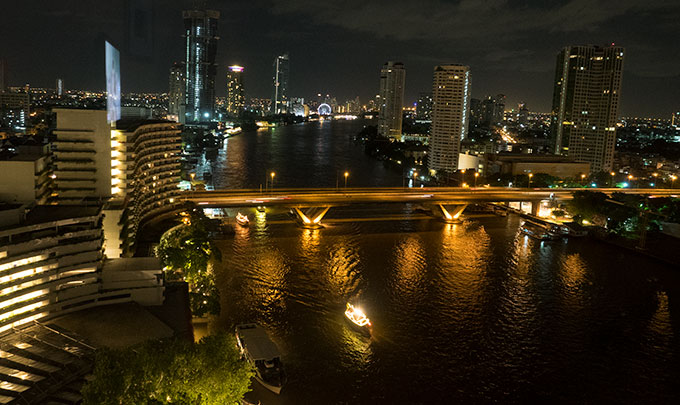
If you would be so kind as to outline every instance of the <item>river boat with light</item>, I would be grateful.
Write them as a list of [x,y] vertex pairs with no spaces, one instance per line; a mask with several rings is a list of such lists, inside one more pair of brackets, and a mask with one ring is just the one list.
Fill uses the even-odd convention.
[[349,303],[346,304],[345,316],[349,321],[353,328],[361,332],[370,334],[371,332],[372,325],[369,319],[363,311],[363,310]]
[[243,358],[249,362],[254,368],[256,380],[266,388],[278,395],[286,381],[286,376],[281,359],[281,355],[277,346],[270,338],[263,327],[254,323],[236,325],[235,333],[237,344]]
[[247,215],[242,214],[239,212],[238,214],[237,212],[235,219],[238,224],[245,227],[249,226],[249,219]]

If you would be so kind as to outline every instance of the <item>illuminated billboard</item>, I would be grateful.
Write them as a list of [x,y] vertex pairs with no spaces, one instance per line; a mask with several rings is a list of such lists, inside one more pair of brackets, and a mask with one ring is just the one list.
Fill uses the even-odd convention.
[[107,41],[105,41],[106,84],[107,96],[107,122],[113,122],[119,120],[121,117],[121,110],[120,103],[121,99],[120,76],[120,62],[119,51]]

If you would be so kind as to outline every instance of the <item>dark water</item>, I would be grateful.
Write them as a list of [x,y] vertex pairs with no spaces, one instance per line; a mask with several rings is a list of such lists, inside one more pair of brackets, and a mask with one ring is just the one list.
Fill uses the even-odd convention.
[[[475,217],[458,226],[413,216],[411,207],[403,205],[335,207],[329,214],[322,230],[302,230],[288,222],[284,210],[270,211],[264,217],[251,212],[251,228],[239,228],[234,236],[220,243],[224,257],[216,272],[222,293],[222,324],[227,327],[239,322],[256,321],[266,326],[283,352],[290,380],[276,403],[436,403],[508,401],[513,402],[578,402],[669,403],[676,402],[680,377],[680,271],[597,242],[574,239],[544,244],[518,235],[518,217]],[[278,170],[291,176],[306,165],[291,160],[296,169],[286,169],[284,155],[291,146],[271,141],[263,148],[256,134],[244,134],[239,143],[242,163],[229,162],[222,178],[231,185],[239,179],[250,179],[247,167],[267,167],[257,155],[281,162]],[[378,162],[367,161],[341,134],[331,140],[341,145],[322,146],[327,160],[357,159],[375,174],[391,178]],[[374,333],[369,339],[350,328],[342,315],[347,300],[360,304],[373,321]],[[303,127],[290,127],[279,142],[291,135],[313,137],[314,131]],[[311,162],[302,173],[332,173],[333,169]],[[228,148],[229,159],[240,159],[233,146],[238,138],[232,138]],[[333,147],[356,155],[332,158]],[[291,177],[289,185],[304,186],[304,178]],[[314,162],[302,145],[297,153]],[[316,145],[312,140],[300,140],[301,144]],[[235,187],[254,185],[245,181]],[[250,146],[260,149],[254,156]]]

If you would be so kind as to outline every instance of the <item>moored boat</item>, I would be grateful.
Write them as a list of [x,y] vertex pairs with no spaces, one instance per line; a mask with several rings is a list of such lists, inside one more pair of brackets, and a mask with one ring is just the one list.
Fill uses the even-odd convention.
[[257,324],[253,323],[236,325],[235,333],[238,346],[242,356],[252,365],[255,371],[255,376],[258,382],[274,393],[279,394],[286,381],[286,375],[283,368],[280,351],[273,341],[268,336],[264,328]]

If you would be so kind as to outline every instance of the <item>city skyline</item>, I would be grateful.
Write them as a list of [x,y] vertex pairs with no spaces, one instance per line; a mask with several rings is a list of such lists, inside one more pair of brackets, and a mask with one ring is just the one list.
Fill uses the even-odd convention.
[[[456,62],[468,64],[474,73],[472,97],[481,98],[488,94],[507,94],[509,106],[524,101],[535,111],[550,111],[555,52],[568,45],[617,43],[627,48],[627,65],[622,92],[621,115],[665,117],[678,108],[675,95],[680,88],[680,74],[677,54],[663,50],[672,46],[673,20],[680,11],[680,7],[670,2],[655,5],[629,1],[614,8],[604,3],[577,9],[578,0],[552,7],[536,7],[529,4],[514,8],[500,1],[493,9],[488,6],[441,5],[439,11],[445,18],[429,26],[422,24],[422,14],[436,5],[433,1],[411,13],[412,22],[405,22],[401,14],[394,12],[376,16],[379,26],[387,27],[382,35],[365,23],[366,18],[341,20],[342,16],[376,7],[366,4],[333,17],[327,5],[315,6],[316,14],[310,15],[301,0],[271,7],[265,2],[234,5],[213,1],[206,6],[222,12],[221,24],[230,28],[220,34],[217,62],[216,94],[223,97],[225,90],[225,66],[233,64],[249,66],[249,97],[270,97],[271,61],[282,49],[288,49],[296,67],[291,73],[292,97],[308,97],[319,92],[335,94],[340,99],[360,98],[365,101],[378,93],[374,72],[387,60],[400,60],[410,68],[405,91],[405,104],[412,105],[420,93],[429,89],[430,71],[434,65]],[[181,31],[181,11],[192,6],[190,1],[174,1],[158,8],[152,0],[135,4],[135,10],[126,9],[124,2],[103,5],[96,10],[70,11],[73,7],[48,4],[29,9],[21,5],[7,7],[8,32],[19,31],[11,25],[30,13],[43,32],[29,32],[25,38],[8,34],[4,37],[15,39],[1,45],[0,54],[7,62],[10,85],[53,86],[56,78],[63,78],[68,87],[94,90],[104,87],[99,77],[98,50],[92,42],[107,38],[120,48],[123,92],[167,92],[167,69],[184,55],[176,33]],[[544,18],[545,22],[528,24],[525,28],[510,27],[496,28],[485,22],[473,31],[471,22],[486,18],[493,22],[501,19],[504,12],[521,21],[531,18]],[[131,13],[144,14],[149,28],[137,36],[139,28],[129,23]],[[43,34],[53,25],[74,25],[79,29],[65,32],[56,29],[48,42]],[[464,16],[471,21],[449,31],[444,31]],[[45,70],[36,58],[54,60]],[[393,9],[404,11],[406,3],[396,2]],[[556,22],[552,14],[562,16],[562,22]],[[503,38],[490,38],[500,30]],[[248,29],[257,20],[259,29]],[[455,44],[443,48],[443,42]],[[455,10],[462,15],[453,17]],[[448,39],[467,39],[452,42]]]

